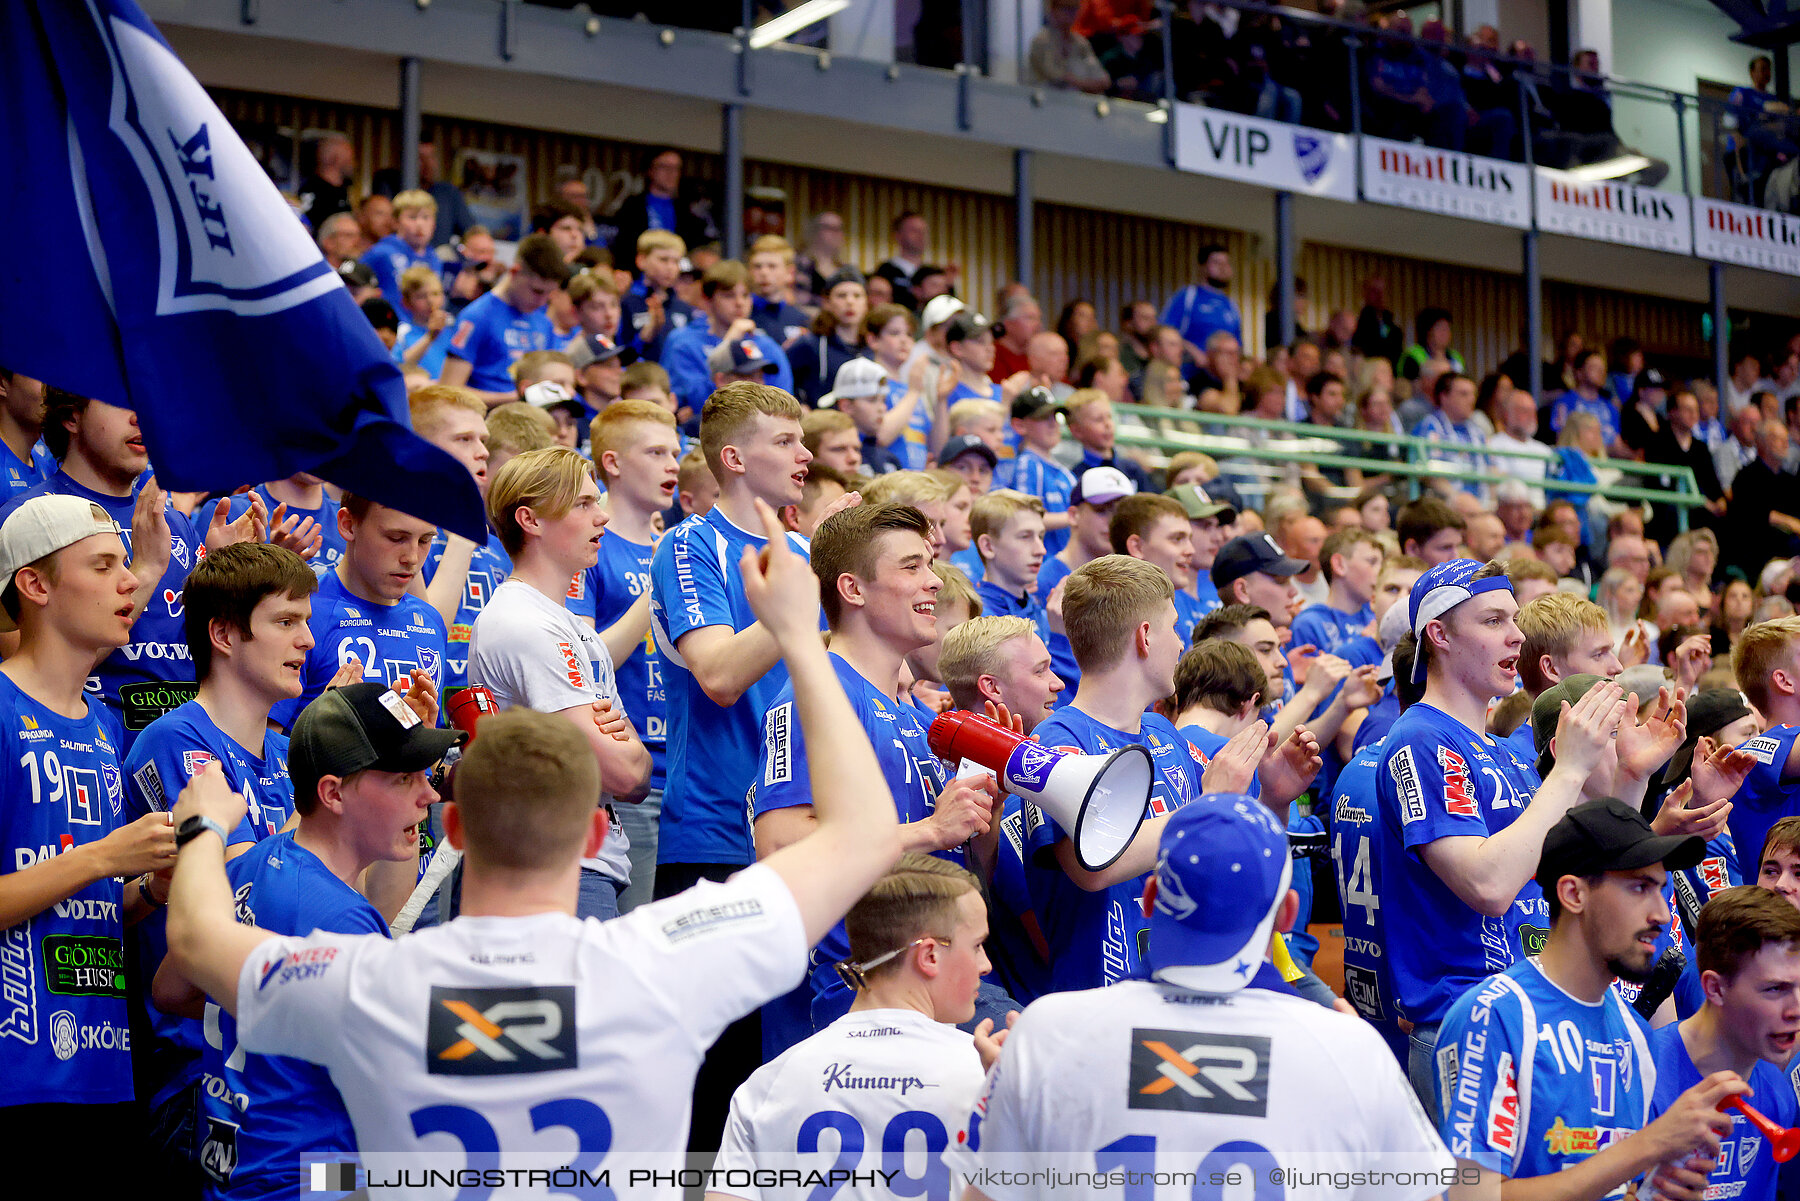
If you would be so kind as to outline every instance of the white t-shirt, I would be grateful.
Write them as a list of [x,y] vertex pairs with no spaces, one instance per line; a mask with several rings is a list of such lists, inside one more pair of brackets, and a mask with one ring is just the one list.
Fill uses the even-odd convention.
[[[1186,1199],[1212,1178],[1229,1194],[1284,1196],[1292,1201],[1344,1201],[1348,1197],[1411,1201],[1444,1193],[1455,1163],[1424,1115],[1385,1043],[1369,1024],[1288,994],[1252,987],[1222,998],[1137,979],[1102,989],[1047,995],[1029,1006],[1014,1026],[950,1162],[953,1172],[970,1173],[968,1183],[998,1201],[1043,1197],[1112,1199],[1134,1195],[1134,1184],[1059,1176],[1054,1190],[1034,1183],[1028,1173],[1165,1173],[1160,1182],[1138,1181],[1135,1195]],[[1396,1173],[1345,1186],[1319,1173]]]
[[[810,1175],[838,1169],[855,1174],[836,1195],[851,1201],[889,1201],[896,1196],[960,1198],[943,1161],[981,1088],[983,1075],[971,1035],[912,1010],[883,1009],[849,1013],[756,1071],[733,1095],[728,1122],[707,1190],[756,1201],[801,1201],[817,1191]],[[889,1184],[878,1172],[899,1171]]]
[[[450,1198],[456,1187],[431,1185],[419,1171],[455,1172],[470,1167],[551,1168],[577,1161],[589,1172],[609,1171],[611,1191],[621,1198],[680,1195],[674,1182],[629,1179],[631,1168],[670,1171],[683,1166],[695,1076],[704,1053],[729,1023],[797,986],[805,974],[808,950],[799,909],[778,873],[756,864],[723,884],[709,883],[604,923],[556,913],[517,917],[465,917],[399,940],[325,933],[268,939],[248,959],[237,982],[239,1041],[249,1052],[292,1056],[325,1066],[346,1102],[365,1169],[389,1182],[402,1170],[426,1187],[380,1190],[380,1195]],[[526,1195],[503,1187],[495,1196]]]
[[[567,608],[521,580],[506,579],[494,591],[472,627],[468,682],[489,687],[501,709],[521,706],[543,712],[555,712],[609,698],[616,712],[624,712],[609,652],[597,632],[576,618]],[[613,821],[599,855],[582,864],[624,885],[630,883],[629,841],[618,822]],[[601,795],[601,804],[611,803],[611,796]]]

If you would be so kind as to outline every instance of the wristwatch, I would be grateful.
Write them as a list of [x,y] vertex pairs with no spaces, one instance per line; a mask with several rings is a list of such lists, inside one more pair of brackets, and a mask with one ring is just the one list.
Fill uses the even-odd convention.
[[194,815],[185,820],[177,830],[175,840],[177,851],[192,840],[209,830],[218,835],[222,845],[228,845],[228,832],[217,820],[201,815]]

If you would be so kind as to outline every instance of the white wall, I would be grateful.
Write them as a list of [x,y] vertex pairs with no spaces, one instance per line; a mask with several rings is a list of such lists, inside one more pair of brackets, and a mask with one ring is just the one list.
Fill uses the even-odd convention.
[[[1728,40],[1738,27],[1705,0],[1613,0],[1613,61],[1601,63],[1608,74],[1693,95],[1702,79],[1734,86],[1747,82],[1747,63],[1756,52]],[[1615,128],[1622,139],[1652,155],[1676,163],[1677,141],[1673,116],[1666,106],[1620,98],[1615,103]],[[1699,174],[1698,119],[1691,111],[1687,123],[1689,161],[1698,189]],[[1679,168],[1673,169],[1667,187],[1679,187]]]

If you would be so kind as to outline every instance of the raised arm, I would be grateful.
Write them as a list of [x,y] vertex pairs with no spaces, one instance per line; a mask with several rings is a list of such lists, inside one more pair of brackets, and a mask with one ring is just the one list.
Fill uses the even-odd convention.
[[758,500],[756,509],[770,539],[761,559],[747,551],[741,564],[746,594],[761,627],[778,646],[790,673],[798,716],[811,753],[807,756],[816,825],[811,833],[763,860],[782,877],[797,902],[810,945],[820,940],[899,858],[902,843],[894,803],[868,740],[837,678],[817,629],[817,581],[805,560],[793,551],[774,511]]
[[[244,963],[261,943],[275,936],[268,931],[237,922],[231,886],[225,870],[224,837],[209,830],[188,841],[178,852],[167,920],[169,955],[180,975],[235,1016],[237,1012],[237,984]],[[177,829],[191,816],[211,818],[225,832],[235,828],[248,808],[242,795],[229,788],[217,763],[207,763],[197,770],[181,793],[172,815]]]

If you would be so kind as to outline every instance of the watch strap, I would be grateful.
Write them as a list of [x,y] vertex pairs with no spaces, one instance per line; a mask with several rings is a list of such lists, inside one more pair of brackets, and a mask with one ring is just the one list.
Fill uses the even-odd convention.
[[176,846],[178,850],[197,837],[209,830],[218,835],[222,846],[228,845],[228,832],[217,820],[201,815],[193,815],[184,821],[176,834]]

